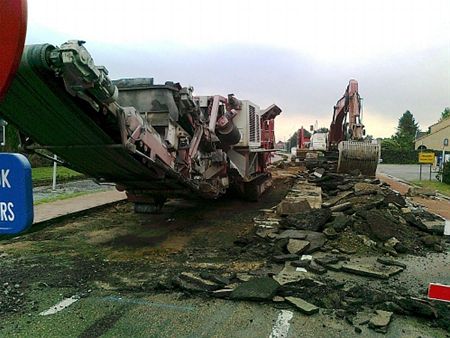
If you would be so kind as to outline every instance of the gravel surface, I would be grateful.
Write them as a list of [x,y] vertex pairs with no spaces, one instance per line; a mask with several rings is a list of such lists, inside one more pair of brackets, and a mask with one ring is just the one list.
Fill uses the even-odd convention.
[[116,186],[112,185],[101,185],[97,183],[92,180],[82,180],[78,181],[75,181],[57,184],[55,192],[52,190],[52,186],[45,186],[37,187],[33,189],[33,198],[35,203],[43,199],[58,197],[66,195],[76,194],[82,192],[94,192],[110,190],[114,190]]

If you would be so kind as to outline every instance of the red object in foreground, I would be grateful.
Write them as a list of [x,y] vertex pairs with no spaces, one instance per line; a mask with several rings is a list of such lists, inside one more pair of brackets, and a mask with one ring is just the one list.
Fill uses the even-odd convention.
[[449,302],[450,302],[450,286],[446,285],[430,283],[428,290],[428,297],[429,299],[438,300]]
[[21,57],[24,45],[26,33],[27,15],[27,9],[26,0],[0,0],[0,40],[1,44],[0,61],[0,100],[2,99],[8,88],[17,70]]

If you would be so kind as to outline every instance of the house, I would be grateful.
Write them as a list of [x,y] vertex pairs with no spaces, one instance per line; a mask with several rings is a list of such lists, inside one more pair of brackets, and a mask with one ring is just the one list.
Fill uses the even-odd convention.
[[284,142],[280,141],[278,141],[275,146],[275,149],[284,150],[286,145],[285,144]]
[[430,126],[428,133],[419,133],[415,141],[415,149],[422,150],[426,149],[442,151],[441,150],[450,151],[449,141],[450,139],[450,116],[449,118],[444,119],[437,123]]

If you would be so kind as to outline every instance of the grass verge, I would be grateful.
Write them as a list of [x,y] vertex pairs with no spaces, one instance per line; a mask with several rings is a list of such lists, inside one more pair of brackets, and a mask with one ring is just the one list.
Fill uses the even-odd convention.
[[35,205],[37,205],[51,202],[59,200],[63,200],[72,198],[80,196],[94,193],[99,191],[87,191],[83,192],[79,192],[63,194],[58,195],[46,198],[41,199],[33,203]]
[[449,197],[450,197],[450,185],[441,182],[433,181],[425,181],[421,180],[423,181],[413,181],[414,184],[421,187],[435,190],[440,193]]
[[[53,175],[53,167],[39,167],[37,168],[32,168],[32,179],[34,185],[41,185],[53,182],[52,181]],[[74,180],[83,178],[84,175],[73,170],[61,166],[57,166],[57,182]]]

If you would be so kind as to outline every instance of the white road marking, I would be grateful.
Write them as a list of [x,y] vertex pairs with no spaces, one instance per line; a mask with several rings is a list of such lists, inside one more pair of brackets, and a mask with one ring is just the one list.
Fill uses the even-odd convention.
[[445,235],[446,235],[450,236],[450,220],[445,220],[444,236]]
[[68,298],[65,299],[60,302],[49,309],[40,313],[42,316],[52,315],[58,312],[71,305],[80,299],[72,295],[72,297]]
[[281,310],[281,311],[275,324],[272,329],[272,331],[270,335],[269,334],[269,338],[287,338],[290,326],[290,325],[289,321],[293,318],[293,312],[286,310]]

